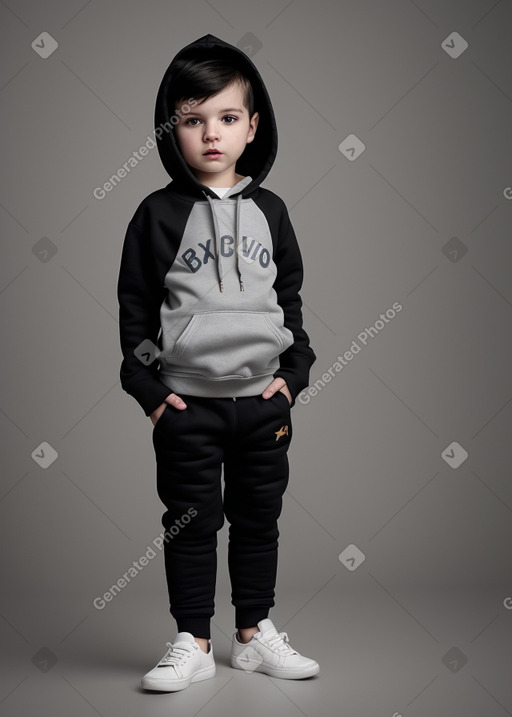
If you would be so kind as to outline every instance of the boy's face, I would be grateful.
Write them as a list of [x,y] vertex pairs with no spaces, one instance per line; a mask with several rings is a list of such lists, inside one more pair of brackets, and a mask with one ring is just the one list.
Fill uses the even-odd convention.
[[[232,186],[243,177],[235,173],[235,165],[248,143],[253,141],[255,135],[259,117],[257,112],[249,119],[248,109],[243,103],[243,92],[239,83],[235,83],[202,103],[190,108],[187,114],[182,113],[173,130],[182,155],[199,182],[205,185],[221,187]],[[206,155],[207,150],[216,148],[222,154]],[[183,100],[175,108],[181,112],[181,106],[187,102]]]

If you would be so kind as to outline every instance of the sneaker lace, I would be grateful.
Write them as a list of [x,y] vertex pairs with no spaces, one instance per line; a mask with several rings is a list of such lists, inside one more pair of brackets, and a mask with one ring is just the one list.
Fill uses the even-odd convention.
[[193,649],[192,645],[189,647],[173,645],[173,644],[167,641],[166,646],[168,650],[165,656],[161,660],[160,664],[177,665],[184,661],[186,659]]
[[293,650],[289,644],[289,640],[288,636],[286,632],[282,632],[274,635],[266,639],[267,645],[272,649],[277,651],[281,654],[297,654],[295,650]]

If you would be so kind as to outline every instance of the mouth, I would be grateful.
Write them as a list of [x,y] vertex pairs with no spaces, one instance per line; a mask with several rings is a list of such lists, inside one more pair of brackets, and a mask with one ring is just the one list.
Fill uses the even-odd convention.
[[215,158],[216,157],[220,157],[222,154],[219,150],[215,149],[211,149],[202,154],[204,155],[202,156]]

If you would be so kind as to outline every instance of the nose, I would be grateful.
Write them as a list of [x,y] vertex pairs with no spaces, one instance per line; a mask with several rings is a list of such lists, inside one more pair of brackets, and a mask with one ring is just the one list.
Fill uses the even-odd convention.
[[204,141],[211,141],[219,138],[219,132],[216,122],[212,121],[205,125],[204,136]]

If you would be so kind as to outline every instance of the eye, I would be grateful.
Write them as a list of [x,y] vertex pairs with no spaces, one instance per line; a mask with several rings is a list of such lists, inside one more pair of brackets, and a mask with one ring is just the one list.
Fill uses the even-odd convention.
[[[192,118],[187,120],[183,123],[186,125],[189,125],[189,123],[197,121],[199,121],[198,118]],[[197,125],[192,125],[195,126]]]
[[232,124],[237,121],[238,118],[233,116],[226,116],[222,118],[225,119],[231,119],[234,121],[232,122],[228,122],[228,124]]

